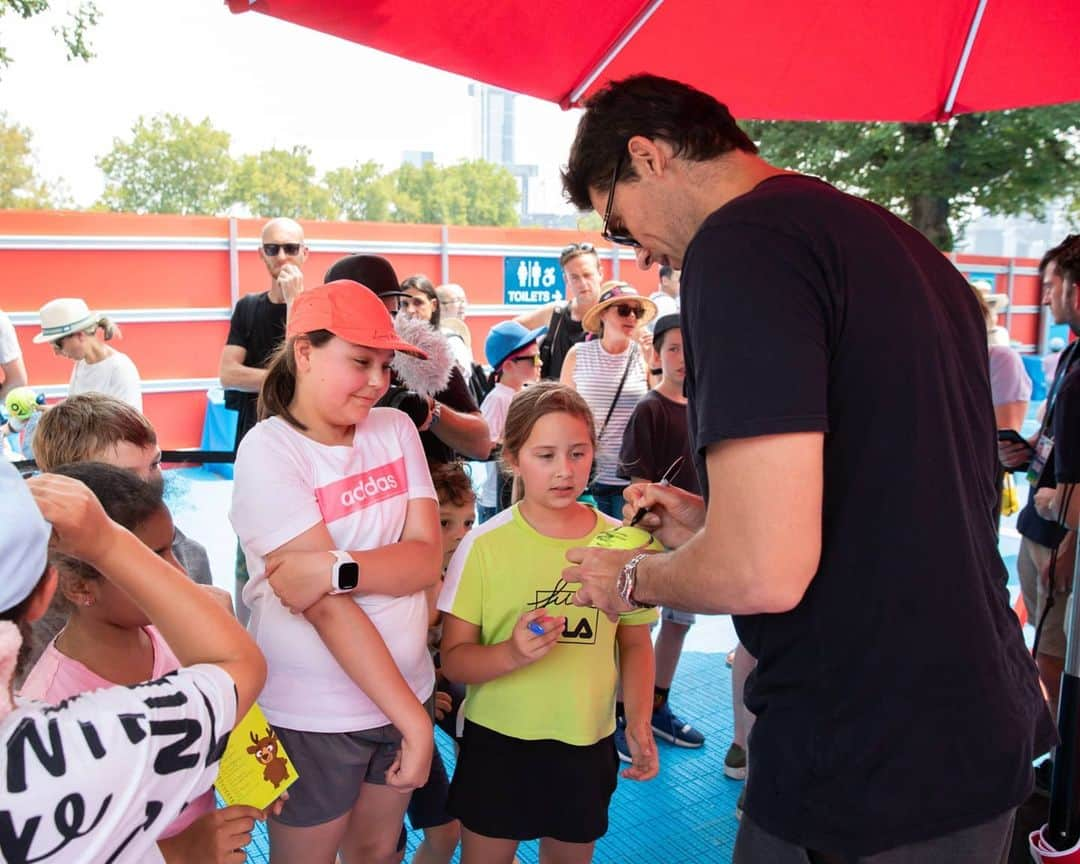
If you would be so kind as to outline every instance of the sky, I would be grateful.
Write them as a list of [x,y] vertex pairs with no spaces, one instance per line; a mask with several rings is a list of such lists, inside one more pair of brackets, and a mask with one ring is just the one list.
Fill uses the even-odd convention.
[[[0,40],[14,60],[0,75],[0,109],[13,121],[30,129],[39,174],[49,179],[63,178],[76,204],[91,205],[104,187],[94,159],[108,152],[115,137],[126,139],[139,116],[171,112],[199,121],[207,116],[215,127],[231,133],[233,156],[273,147],[308,146],[320,172],[373,159],[389,170],[400,164],[404,150],[432,151],[441,165],[479,156],[478,115],[468,80],[255,13],[231,14],[222,0],[95,0],[102,17],[89,35],[96,57],[87,63],[66,60],[63,42],[51,31],[78,0],[54,0],[50,12],[24,22],[10,14],[0,19]],[[557,169],[565,162],[579,113],[522,95],[517,99],[516,162],[540,166],[531,191],[531,210],[551,212],[573,212],[562,199]]]

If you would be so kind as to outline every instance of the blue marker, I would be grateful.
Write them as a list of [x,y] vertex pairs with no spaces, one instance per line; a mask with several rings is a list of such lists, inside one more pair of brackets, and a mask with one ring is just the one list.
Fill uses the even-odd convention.
[[545,635],[545,631],[542,625],[537,621],[536,620],[528,622],[527,628],[533,633],[539,636]]

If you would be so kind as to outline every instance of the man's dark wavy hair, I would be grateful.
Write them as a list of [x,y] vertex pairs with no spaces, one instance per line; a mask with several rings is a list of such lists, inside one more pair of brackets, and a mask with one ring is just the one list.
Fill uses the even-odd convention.
[[1055,258],[1057,269],[1062,279],[1075,285],[1080,283],[1080,235],[1070,235],[1061,246]]
[[1080,241],[1080,234],[1068,234],[1061,243],[1049,249],[1043,256],[1039,263],[1038,270],[1041,281],[1046,275],[1046,271],[1048,267],[1052,262],[1057,264],[1060,270],[1060,259],[1065,251],[1071,248],[1075,249]]
[[[737,124],[725,105],[709,95],[680,82],[652,75],[637,75],[607,85],[587,100],[562,178],[566,199],[582,210],[591,210],[590,187],[605,193],[610,187],[616,161],[630,139],[636,135],[668,141],[677,156],[691,161],[706,161],[735,150],[756,154],[758,148]],[[629,161],[625,160],[619,180],[637,177]]]

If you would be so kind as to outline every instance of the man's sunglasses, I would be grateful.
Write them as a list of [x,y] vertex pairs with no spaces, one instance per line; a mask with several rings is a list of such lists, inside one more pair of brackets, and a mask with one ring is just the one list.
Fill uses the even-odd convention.
[[262,248],[263,252],[266,256],[271,258],[276,257],[282,249],[287,256],[295,256],[300,253],[303,244],[299,243],[263,243]]
[[615,187],[625,160],[626,151],[624,147],[616,162],[613,173],[603,220],[602,236],[610,242],[635,248],[640,248],[641,244],[627,231],[610,229],[609,225],[614,198]]
[[613,307],[619,316],[625,318],[632,315],[639,320],[644,316],[645,312],[644,308],[640,305],[623,303]]

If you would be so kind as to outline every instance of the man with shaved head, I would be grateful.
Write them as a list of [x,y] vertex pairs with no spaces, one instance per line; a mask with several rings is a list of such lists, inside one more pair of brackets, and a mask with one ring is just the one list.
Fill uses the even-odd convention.
[[[308,255],[302,227],[293,219],[276,218],[269,221],[262,230],[259,255],[266,267],[270,278],[269,290],[241,297],[233,311],[228,336],[220,358],[219,375],[222,386],[226,388],[225,401],[227,407],[239,411],[234,449],[257,421],[257,397],[266,373],[265,366],[276,348],[284,340],[287,304],[303,290],[302,267]],[[246,624],[247,612],[240,599],[240,589],[247,576],[242,554],[238,554],[236,604],[238,615]]]
[[269,290],[241,297],[233,312],[226,344],[221,354],[219,376],[222,386],[227,389],[226,404],[239,412],[235,447],[255,423],[257,397],[266,373],[264,367],[271,354],[284,337],[287,303],[303,290],[303,276],[301,268],[308,255],[302,227],[291,218],[274,218],[262,230],[259,255],[266,267],[270,278]]

